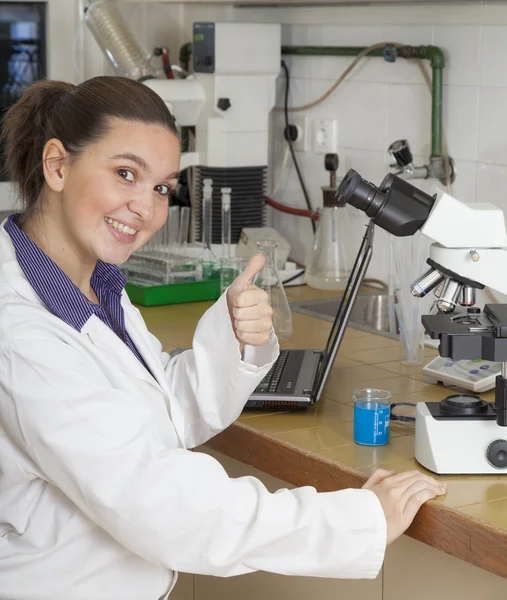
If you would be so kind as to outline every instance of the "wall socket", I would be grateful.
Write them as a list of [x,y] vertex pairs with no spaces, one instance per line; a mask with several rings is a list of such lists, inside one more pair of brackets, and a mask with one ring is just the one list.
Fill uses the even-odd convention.
[[332,153],[337,151],[337,123],[336,119],[316,119],[312,121],[312,133],[313,151],[316,153]]

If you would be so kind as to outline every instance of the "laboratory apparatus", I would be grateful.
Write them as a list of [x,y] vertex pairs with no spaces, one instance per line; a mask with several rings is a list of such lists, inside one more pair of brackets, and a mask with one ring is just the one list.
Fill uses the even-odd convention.
[[181,171],[192,165],[196,167],[193,179],[195,185],[196,211],[195,216],[197,239],[201,236],[201,217],[200,212],[204,179],[212,179],[214,183],[213,212],[217,221],[213,229],[213,243],[221,244],[221,187],[230,187],[233,200],[231,211],[231,241],[236,244],[244,227],[259,227],[265,224],[265,200],[269,146],[269,121],[270,113],[275,104],[276,84],[281,62],[281,25],[273,23],[199,22],[193,23],[192,55],[192,74],[184,79],[157,78],[146,64],[146,59],[128,26],[117,15],[118,9],[111,3],[103,0],[91,5],[87,12],[87,22],[99,45],[114,66],[123,67],[126,75],[138,79],[155,91],[168,105],[179,127],[195,127],[195,151],[181,154]]
[[450,157],[446,158],[442,156],[431,156],[428,164],[416,166],[413,161],[413,157],[408,140],[404,139],[394,141],[387,150],[395,161],[390,167],[396,168],[395,175],[405,180],[433,178],[439,180],[442,184],[446,185],[448,179],[451,184],[456,180],[456,168],[455,161]]
[[330,174],[330,181],[328,186],[323,186],[323,207],[320,214],[312,246],[307,258],[306,265],[305,282],[312,288],[328,290],[339,290],[344,288],[350,273],[347,257],[347,236],[350,232],[350,224],[347,212],[347,205],[337,203],[336,196],[337,186],[336,173],[339,163],[337,154],[326,154],[325,159],[325,168]]
[[255,285],[266,291],[269,297],[269,302],[273,310],[273,327],[278,338],[281,342],[290,340],[292,333],[292,313],[281,281],[276,266],[276,256],[277,242],[271,240],[257,241],[258,249],[265,255],[265,263],[263,268],[258,274],[255,281]]
[[206,279],[210,277],[216,262],[216,258],[212,250],[211,244],[212,236],[212,217],[213,209],[212,202],[213,182],[210,178],[203,181],[202,206],[202,278]]
[[368,446],[380,446],[388,443],[390,436],[390,423],[391,403],[392,393],[386,390],[368,388],[366,389],[358,389],[353,391],[354,413],[354,428],[353,438],[355,443]]
[[481,359],[501,363],[501,373],[496,378],[495,403],[484,402],[479,396],[454,394],[438,402],[420,402],[416,406],[415,458],[426,468],[438,474],[507,474],[507,304],[487,304],[482,311],[474,305],[473,290],[483,289],[486,285],[502,293],[507,294],[507,281],[504,275],[507,268],[507,234],[503,211],[489,203],[464,204],[447,193],[430,196],[393,174],[388,174],[377,188],[351,169],[344,178],[337,192],[338,201],[349,204],[365,212],[375,224],[396,236],[410,236],[419,231],[433,240],[427,262],[430,269],[413,283],[413,293],[419,296],[438,290],[438,314],[422,316],[423,326],[430,337],[440,341],[439,355],[454,361]]
[[231,223],[230,219],[231,201],[231,188],[221,188],[222,198],[222,255],[221,253],[222,258],[231,258]]
[[111,63],[117,75],[136,79],[141,81],[146,78],[155,77],[156,71],[151,64],[149,58],[149,53],[143,50],[139,41],[127,25],[121,13],[115,4],[109,0],[96,0],[85,9],[85,21],[94,38],[106,57]]

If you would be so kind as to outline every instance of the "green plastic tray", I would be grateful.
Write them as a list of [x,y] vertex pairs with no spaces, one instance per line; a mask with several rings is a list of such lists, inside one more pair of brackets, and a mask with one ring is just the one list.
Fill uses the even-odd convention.
[[156,286],[142,286],[127,282],[125,289],[132,303],[144,306],[154,306],[219,299],[220,293],[220,278],[203,281],[180,283]]

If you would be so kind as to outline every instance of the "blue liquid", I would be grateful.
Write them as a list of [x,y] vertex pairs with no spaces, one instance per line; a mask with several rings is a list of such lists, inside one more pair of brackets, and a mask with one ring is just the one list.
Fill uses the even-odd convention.
[[363,445],[374,446],[387,444],[389,440],[390,422],[390,405],[377,402],[365,402],[354,405],[354,442]]

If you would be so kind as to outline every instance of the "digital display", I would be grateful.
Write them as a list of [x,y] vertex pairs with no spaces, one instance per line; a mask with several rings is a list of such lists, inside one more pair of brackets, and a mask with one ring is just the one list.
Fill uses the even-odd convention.
[[202,34],[197,34],[194,36],[194,40],[197,41],[203,41],[204,39],[204,35]]

